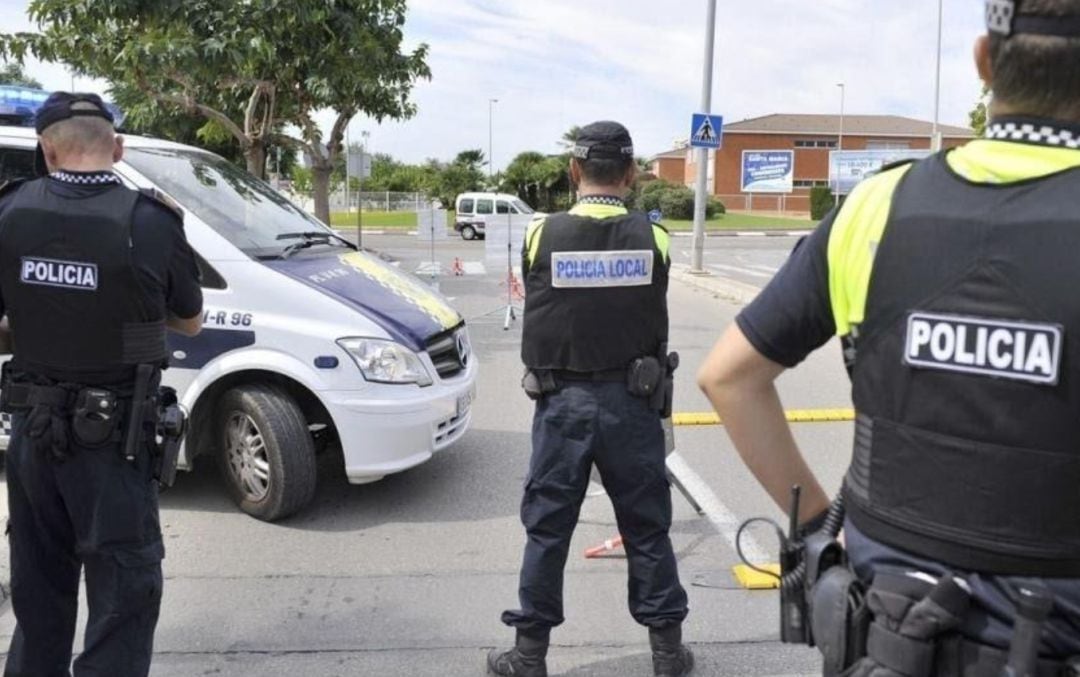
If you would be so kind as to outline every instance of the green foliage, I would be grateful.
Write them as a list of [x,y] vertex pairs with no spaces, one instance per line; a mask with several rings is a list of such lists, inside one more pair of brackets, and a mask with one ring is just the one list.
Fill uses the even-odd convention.
[[298,166],[293,169],[291,177],[292,181],[293,189],[296,193],[309,197],[312,195],[313,185],[311,169],[303,166]]
[[[236,139],[252,173],[264,175],[267,146],[274,140],[305,150],[312,158],[315,171],[316,210],[321,218],[329,218],[326,196],[330,174],[349,120],[359,111],[376,120],[410,118],[416,110],[409,98],[416,79],[431,77],[426,63],[427,45],[403,51],[406,0],[244,0],[30,0],[29,15],[42,32],[5,35],[0,40],[0,55],[20,62],[28,55],[69,65],[80,75],[104,78],[114,87],[140,92],[142,106],[165,106],[210,120]],[[315,112],[328,109],[338,114],[327,137],[314,121]],[[281,131],[287,124],[300,129],[300,138],[282,138]]]
[[990,89],[984,84],[980,98],[973,110],[969,114],[970,125],[978,138],[984,136],[988,118],[988,102],[990,95]]
[[5,62],[0,69],[0,84],[12,85],[38,89],[43,89],[42,84],[37,80],[31,77],[26,74],[22,65],[16,62]]
[[659,207],[665,219],[694,219],[695,196],[693,191],[685,187],[676,187],[661,193],[659,201]]
[[811,218],[816,221],[823,219],[836,204],[836,199],[832,192],[830,187],[824,186],[816,186],[811,189],[810,197],[811,213]]
[[714,197],[710,197],[706,207],[706,219],[713,219],[724,215],[727,213],[726,206],[720,199]]
[[569,155],[548,156],[536,151],[526,151],[515,157],[503,174],[500,184],[500,191],[516,194],[529,204],[545,211],[555,211],[560,198],[570,194],[569,165]]

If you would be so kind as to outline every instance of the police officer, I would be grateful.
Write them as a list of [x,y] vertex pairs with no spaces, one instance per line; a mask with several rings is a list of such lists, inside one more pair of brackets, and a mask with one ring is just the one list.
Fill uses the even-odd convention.
[[527,228],[522,269],[526,287],[522,355],[527,371],[525,389],[537,402],[532,434],[533,450],[520,514],[528,536],[518,590],[521,609],[504,612],[502,622],[516,628],[517,644],[511,651],[490,653],[487,666],[492,674],[532,677],[547,675],[545,661],[551,628],[563,623],[563,574],[571,538],[594,464],[611,499],[629,560],[629,608],[635,620],[648,627],[656,675],[686,675],[692,667],[692,654],[681,642],[681,624],[688,612],[686,593],[678,581],[677,564],[669,536],[672,508],[665,463],[665,442],[661,423],[662,395],[672,370],[667,353],[668,234],[642,213],[629,212],[623,200],[636,178],[633,144],[628,130],[616,122],[598,122],[582,128],[573,149],[569,175],[578,188],[579,200],[570,211],[538,219]]
[[[3,387],[4,408],[13,413],[13,428],[7,456],[12,602],[17,623],[4,670],[5,677],[57,677],[70,674],[81,572],[85,574],[89,612],[83,653],[74,662],[75,677],[131,677],[148,675],[162,591],[162,546],[150,435],[153,406],[132,399],[136,390],[155,395],[160,371],[167,361],[166,327],[190,336],[200,331],[202,302],[197,265],[183,232],[181,215],[162,203],[125,187],[111,168],[123,155],[122,138],[115,133],[112,114],[98,96],[57,92],[50,96],[35,116],[39,158],[51,173],[46,177],[5,186],[0,193],[0,312],[8,318],[14,349]],[[131,424],[132,412],[142,409],[143,419]]]
[[[786,508],[791,487],[800,485],[805,498],[799,520],[812,523],[830,504],[793,441],[773,381],[838,334],[852,381],[856,412],[854,457],[841,494],[847,511],[845,536],[850,563],[862,585],[870,585],[867,608],[873,617],[855,675],[939,675],[1068,674],[1062,664],[1080,653],[1080,300],[1080,97],[1080,0],[992,0],[987,3],[988,32],[974,48],[979,74],[994,92],[986,138],[913,164],[888,169],[862,183],[798,248],[770,285],[736,319],[699,372],[699,383],[722,417],[738,452],[776,502]],[[1026,641],[1029,660],[1044,659],[1030,671],[1003,672],[1009,651]],[[838,628],[816,626],[813,634],[824,640]]]

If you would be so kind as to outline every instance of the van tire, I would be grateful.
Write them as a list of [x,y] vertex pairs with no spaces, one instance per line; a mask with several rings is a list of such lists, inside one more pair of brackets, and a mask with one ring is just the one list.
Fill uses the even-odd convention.
[[218,458],[219,468],[233,498],[241,510],[258,519],[271,522],[293,515],[310,503],[315,494],[317,474],[314,443],[304,416],[296,402],[285,390],[269,385],[258,384],[238,387],[225,392],[216,408],[215,435],[220,447]]
[[471,225],[464,225],[461,230],[461,233],[463,240],[470,241],[476,239],[477,235],[476,229]]

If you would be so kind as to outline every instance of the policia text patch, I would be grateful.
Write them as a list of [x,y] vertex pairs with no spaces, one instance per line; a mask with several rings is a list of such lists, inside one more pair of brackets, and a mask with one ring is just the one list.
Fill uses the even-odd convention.
[[1059,325],[941,315],[915,312],[909,315],[904,361],[909,366],[974,374],[1053,385],[1058,382],[1064,331]]
[[56,260],[40,258],[24,257],[21,261],[21,271],[20,278],[23,283],[30,284],[92,291],[97,289],[98,283],[98,269],[96,264]]
[[552,276],[552,286],[556,288],[581,288],[646,286],[652,284],[653,251],[641,250],[639,251],[598,251],[576,252],[556,252],[551,254]]

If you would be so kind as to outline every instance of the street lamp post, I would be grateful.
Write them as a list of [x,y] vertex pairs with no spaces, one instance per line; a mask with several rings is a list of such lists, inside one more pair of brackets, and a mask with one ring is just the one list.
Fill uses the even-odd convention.
[[[840,106],[839,133],[837,152],[841,152],[843,149],[845,106],[845,100],[846,88],[844,83],[836,83],[840,90],[841,101]],[[835,203],[839,206],[840,192],[840,178],[838,173],[835,197]]]
[[494,104],[498,103],[498,99],[489,99],[489,155],[488,159],[489,169],[489,183],[493,183],[493,164],[494,160],[493,155],[493,112]]
[[[358,175],[358,187],[357,192],[358,208],[357,212],[358,216],[357,220],[358,238],[358,248],[362,251],[362,191],[364,175],[364,160],[366,153],[367,143],[371,133],[362,130],[361,135],[362,139],[360,153],[360,163]],[[346,163],[348,166],[348,157]]]
[[[703,252],[705,240],[705,220],[708,197],[708,167],[709,153],[707,148],[697,148],[695,153],[697,165],[697,169],[691,268],[691,273],[702,274],[706,272],[703,267]],[[707,13],[701,113],[707,114],[711,113],[711,107],[717,0],[709,0]],[[723,130],[715,130],[719,135]]]
[[939,6],[937,48],[935,89],[935,102],[933,128],[931,143],[931,149],[935,152],[940,151],[942,143],[939,124],[940,114],[941,70],[942,48],[943,16],[943,0],[939,0],[938,4]]

